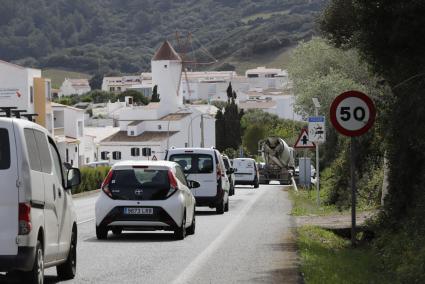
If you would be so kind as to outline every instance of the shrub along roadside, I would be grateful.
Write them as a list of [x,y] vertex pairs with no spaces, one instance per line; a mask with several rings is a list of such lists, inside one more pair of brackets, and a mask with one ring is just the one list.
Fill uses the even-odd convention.
[[73,190],[73,194],[95,190],[100,188],[102,182],[106,176],[110,168],[111,167],[98,167],[96,168],[84,167],[80,169],[81,173],[81,181],[80,185]]

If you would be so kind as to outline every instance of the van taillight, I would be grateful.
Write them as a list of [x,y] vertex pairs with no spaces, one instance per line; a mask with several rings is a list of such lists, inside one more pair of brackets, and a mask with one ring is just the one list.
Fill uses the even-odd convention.
[[220,179],[221,179],[222,175],[224,178],[224,171],[223,173],[219,165],[217,163],[216,169],[217,167],[217,180]]
[[113,172],[114,171],[110,170],[107,175],[103,182],[102,183],[101,188],[104,193],[111,198],[113,197],[111,191],[109,189],[109,183],[110,183],[112,178]]
[[172,170],[168,170],[168,178],[170,186],[169,192],[167,193],[167,197],[171,196],[172,194],[178,190],[178,185],[177,180]]
[[28,203],[19,203],[19,235],[28,235],[31,231],[32,227],[31,220],[31,214],[30,216],[31,210],[31,205]]

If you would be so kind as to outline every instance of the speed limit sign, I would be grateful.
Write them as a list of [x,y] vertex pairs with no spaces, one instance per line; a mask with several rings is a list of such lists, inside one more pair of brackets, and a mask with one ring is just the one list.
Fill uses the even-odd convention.
[[372,100],[368,96],[361,92],[357,91],[347,91],[335,98],[330,109],[330,118],[333,125],[337,131],[346,136],[360,136],[369,130],[374,123],[376,112],[374,104]]

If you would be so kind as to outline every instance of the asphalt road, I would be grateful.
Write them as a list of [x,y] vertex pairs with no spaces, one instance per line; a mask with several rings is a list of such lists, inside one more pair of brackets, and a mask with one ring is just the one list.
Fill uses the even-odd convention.
[[[198,208],[196,233],[182,241],[175,241],[170,233],[162,232],[124,232],[121,236],[115,237],[110,233],[106,241],[97,240],[95,234],[94,209],[95,195],[75,199],[79,225],[77,278],[67,283],[295,283],[299,282],[296,266],[296,249],[293,239],[292,229],[295,225],[290,214],[290,205],[286,187],[278,185],[263,185],[258,189],[247,187],[237,187],[235,195],[230,199],[230,211],[222,215],[216,215],[214,211],[208,208]],[[57,283],[56,271],[53,267],[46,271],[46,283]]]

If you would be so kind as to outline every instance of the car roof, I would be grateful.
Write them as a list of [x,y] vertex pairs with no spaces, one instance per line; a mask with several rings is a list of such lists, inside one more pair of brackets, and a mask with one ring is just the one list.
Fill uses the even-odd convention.
[[114,164],[112,168],[114,169],[122,167],[142,166],[162,167],[166,167],[171,168],[175,167],[177,165],[175,162],[167,161],[162,161],[164,160],[158,161],[149,161],[145,160],[139,161],[128,160],[126,161],[122,161]]
[[235,160],[233,161],[237,160],[241,160],[254,161],[255,163],[255,160],[251,158],[236,158],[232,160]]
[[172,148],[167,151],[170,153],[207,153],[215,152],[215,151],[219,152],[217,149],[213,148]]

